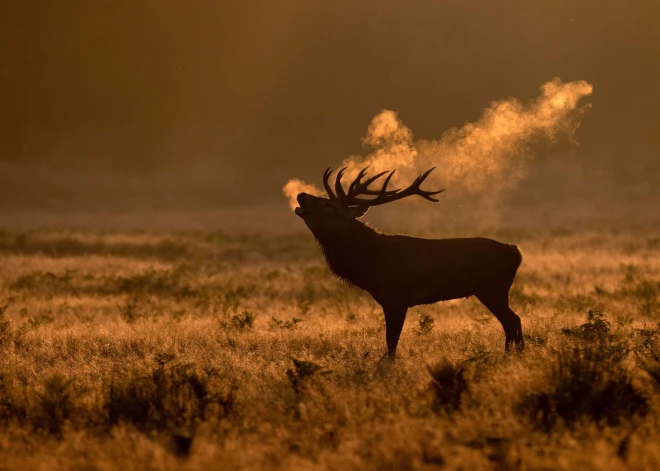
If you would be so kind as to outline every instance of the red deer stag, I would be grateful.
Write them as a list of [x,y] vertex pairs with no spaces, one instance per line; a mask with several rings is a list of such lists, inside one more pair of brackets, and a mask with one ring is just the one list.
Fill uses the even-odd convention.
[[[358,220],[372,206],[381,205],[415,195],[437,203],[433,196],[443,191],[423,191],[420,186],[435,167],[420,175],[407,189],[387,190],[388,185],[395,171],[390,172],[379,191],[368,187],[388,172],[383,172],[361,181],[367,176],[367,168],[361,171],[345,192],[341,180],[346,168],[337,173],[334,194],[328,181],[332,171],[328,168],[322,177],[329,199],[304,193],[298,193],[295,214],[301,217],[319,243],[330,269],[339,278],[368,292],[383,308],[386,324],[387,357],[393,360],[408,308],[440,301],[475,296],[491,311],[504,327],[506,351],[513,342],[520,351],[524,346],[520,319],[509,307],[509,291],[522,259],[519,249],[515,246],[484,238],[424,239],[400,235],[388,235],[380,233]],[[362,194],[372,198],[359,198]]]

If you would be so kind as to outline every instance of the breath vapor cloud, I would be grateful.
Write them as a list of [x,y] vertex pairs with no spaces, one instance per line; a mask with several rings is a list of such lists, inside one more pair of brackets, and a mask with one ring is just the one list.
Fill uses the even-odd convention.
[[[554,142],[561,138],[572,139],[583,114],[591,105],[578,106],[579,99],[592,93],[592,85],[584,81],[564,82],[556,78],[542,85],[540,95],[530,103],[524,104],[515,98],[494,102],[484,110],[478,121],[444,132],[439,140],[414,140],[412,130],[405,125],[394,111],[384,110],[374,117],[362,142],[369,151],[365,156],[352,156],[344,160],[338,168],[347,167],[346,181],[350,181],[360,169],[368,165],[372,173],[397,169],[391,188],[408,184],[415,176],[433,166],[437,167],[424,185],[429,188],[442,187],[452,191],[460,190],[473,195],[488,194],[491,200],[497,199],[514,188],[524,178],[528,164],[533,156],[534,145]],[[292,208],[296,206],[296,195],[302,191],[319,195],[324,193],[320,188],[293,178],[284,186],[283,192],[289,199]]]

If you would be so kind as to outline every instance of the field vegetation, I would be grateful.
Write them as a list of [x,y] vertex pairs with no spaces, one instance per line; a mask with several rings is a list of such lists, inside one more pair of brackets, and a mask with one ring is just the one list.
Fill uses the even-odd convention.
[[505,354],[502,327],[476,299],[461,300],[410,309],[394,364],[378,362],[386,349],[381,308],[365,294],[333,278],[309,234],[257,236],[194,232],[184,233],[31,231],[0,233],[0,466],[4,469],[82,469],[86,470],[213,469],[660,469],[660,238],[657,234],[556,230],[539,233],[510,229],[481,233],[520,246],[525,257],[511,294],[512,306],[522,319],[527,349],[521,354]]

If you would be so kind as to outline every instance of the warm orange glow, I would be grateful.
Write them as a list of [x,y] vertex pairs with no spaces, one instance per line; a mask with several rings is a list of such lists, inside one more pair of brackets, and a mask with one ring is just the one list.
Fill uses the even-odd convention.
[[[515,98],[494,102],[484,110],[479,120],[445,132],[439,140],[414,140],[412,131],[401,121],[396,112],[385,109],[372,119],[362,143],[371,151],[365,156],[353,156],[344,160],[338,167],[348,167],[346,181],[354,176],[359,169],[368,165],[373,172],[398,169],[393,184],[403,184],[433,165],[439,168],[428,179],[428,187],[446,187],[454,190],[461,189],[473,194],[488,193],[490,198],[496,199],[515,187],[525,175],[528,164],[534,153],[533,145],[539,140],[553,142],[562,137],[571,139],[579,124],[584,111],[588,109],[589,105],[578,107],[579,99],[592,93],[592,85],[584,81],[564,83],[557,78],[541,86],[541,94],[532,103],[524,104]],[[322,194],[317,188],[296,180],[290,180],[283,189],[293,206],[297,192],[314,190]]]
[[289,199],[289,204],[293,210],[297,205],[296,197],[299,193],[304,192],[315,195],[323,195],[323,191],[313,185],[298,179],[290,179],[287,183],[282,190],[285,196]]

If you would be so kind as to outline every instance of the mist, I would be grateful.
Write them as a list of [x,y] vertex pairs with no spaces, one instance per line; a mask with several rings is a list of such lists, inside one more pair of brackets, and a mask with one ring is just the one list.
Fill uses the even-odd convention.
[[[417,175],[432,167],[436,167],[424,183],[426,188],[446,188],[464,198],[465,194],[480,197],[478,205],[473,203],[471,210],[479,211],[484,204],[491,213],[525,176],[536,153],[560,139],[574,142],[574,135],[585,112],[591,107],[588,103],[579,107],[579,101],[592,93],[592,85],[584,81],[564,83],[558,78],[541,85],[540,96],[526,104],[515,98],[497,101],[484,110],[477,121],[446,131],[436,140],[415,140],[413,131],[403,123],[395,111],[383,110],[373,118],[362,141],[368,152],[365,156],[352,156],[342,161],[339,167],[347,169],[344,182],[350,182],[362,168],[368,167],[372,174],[396,170],[392,183],[398,187],[405,187]],[[317,195],[324,194],[321,189],[298,179],[292,179],[282,188],[292,208],[296,205],[295,196],[302,191]],[[418,197],[409,199],[423,202]]]
[[[660,180],[660,99],[658,51],[660,4],[646,1],[610,2],[556,0],[533,2],[421,2],[318,0],[250,1],[242,2],[117,2],[113,4],[68,2],[35,6],[29,2],[4,2],[0,10],[0,226],[65,225],[109,227],[122,221],[161,227],[236,227],[236,219],[259,231],[263,225],[242,216],[228,221],[203,214],[264,214],[259,220],[277,221],[277,227],[304,230],[281,194],[282,185],[292,178],[318,187],[324,168],[371,166],[371,171],[397,167],[395,184],[402,187],[427,168],[437,167],[424,185],[447,189],[432,211],[451,221],[467,212],[503,224],[513,209],[532,202],[560,225],[558,203],[583,201],[595,217],[609,217],[614,206],[630,214],[656,201]],[[422,201],[410,200],[368,214],[394,223],[398,208],[427,210]]]

